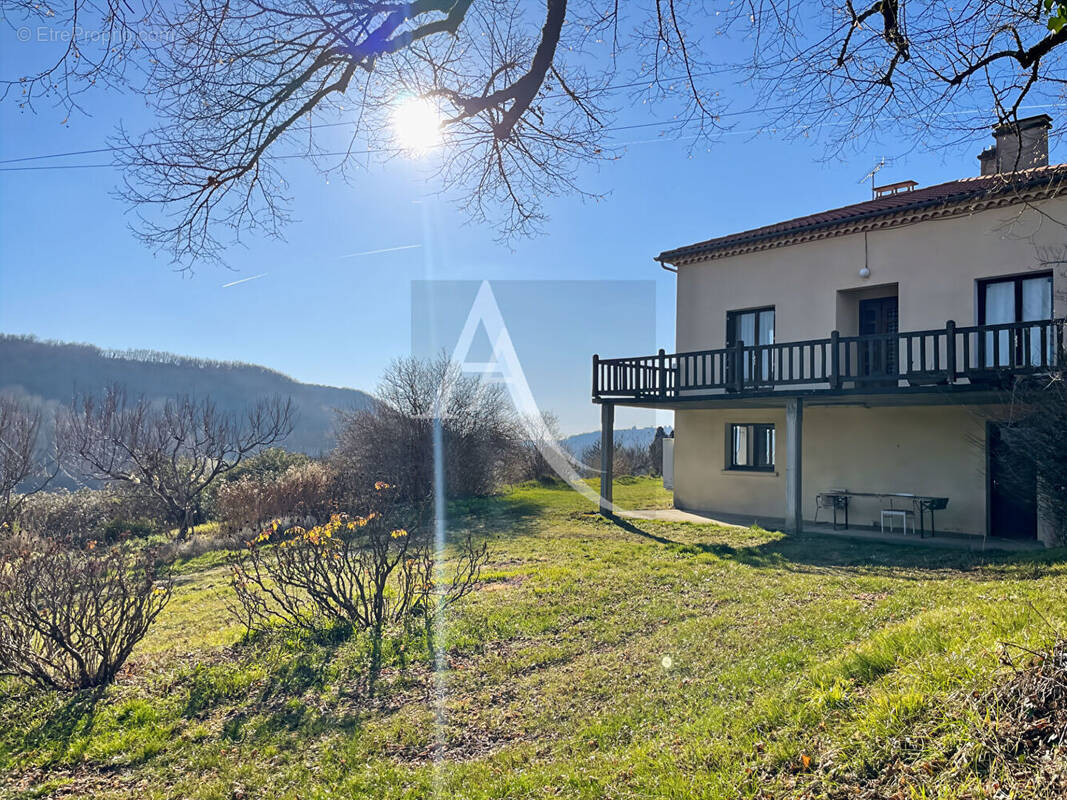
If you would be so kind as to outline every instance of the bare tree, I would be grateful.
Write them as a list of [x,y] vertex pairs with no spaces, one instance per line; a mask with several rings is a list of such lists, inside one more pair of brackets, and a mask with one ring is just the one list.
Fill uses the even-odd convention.
[[[431,104],[441,120],[440,180],[477,219],[491,219],[505,236],[535,230],[544,217],[544,200],[561,192],[582,192],[575,169],[584,162],[616,157],[611,124],[618,106],[653,100],[667,115],[665,127],[700,139],[722,131],[728,102],[750,104],[761,128],[787,125],[790,135],[824,129],[838,147],[861,136],[908,133],[907,143],[926,142],[932,127],[966,134],[995,120],[1011,122],[1024,105],[1063,100],[1067,7],[1061,0],[872,0],[857,6],[852,0],[792,2],[660,0],[646,5],[612,0],[545,0],[540,4],[501,0],[419,0],[410,4],[373,0],[182,0],[162,5],[149,0],[68,0],[63,4],[25,0],[0,0],[7,20],[94,32],[93,37],[70,36],[38,71],[9,77],[5,94],[27,108],[46,98],[57,102],[65,116],[80,108],[84,90],[93,85],[120,85],[141,93],[161,120],[154,130],[120,133],[115,152],[126,169],[125,194],[141,213],[140,235],[184,263],[219,255],[233,237],[250,230],[278,235],[287,218],[287,184],[281,170],[287,158],[309,158],[322,172],[354,176],[370,154],[388,158],[399,151],[388,131],[397,107],[413,96]],[[630,90],[630,103],[610,99],[607,91]]]
[[933,133],[946,142],[968,136],[994,122],[1016,122],[1027,104],[1057,104],[1064,99],[1064,46],[1067,41],[1067,5],[1059,0],[910,0],[872,0],[854,4],[853,0],[830,0],[820,9],[808,3],[746,3],[730,25],[756,31],[758,41],[748,68],[771,115],[762,124],[805,130],[824,129],[834,147],[887,133],[907,135],[909,143],[929,145]]
[[58,467],[48,469],[39,447],[39,438],[41,423],[41,410],[6,393],[0,395],[0,530],[8,529],[17,516],[19,510],[26,498],[42,490],[56,474]]
[[219,412],[212,401],[180,395],[155,408],[144,398],[129,403],[124,391],[114,386],[98,397],[89,395],[76,399],[73,410],[59,421],[58,437],[76,465],[95,479],[123,482],[140,487],[158,499],[179,529],[179,539],[186,539],[203,493],[218,477],[235,468],[245,457],[286,437],[293,427],[292,402],[275,397],[255,403],[241,416]]
[[372,409],[341,415],[337,447],[332,457],[344,484],[357,494],[380,479],[399,486],[404,496],[414,500],[427,499],[434,493],[435,457],[439,459],[448,497],[490,494],[498,486],[507,464],[522,439],[521,427],[503,385],[484,382],[477,376],[465,375],[444,354],[432,360],[407,358],[394,361],[383,376]]

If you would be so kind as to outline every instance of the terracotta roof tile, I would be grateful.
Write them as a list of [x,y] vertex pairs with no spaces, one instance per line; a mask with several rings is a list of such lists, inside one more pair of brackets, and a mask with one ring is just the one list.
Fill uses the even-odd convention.
[[705,257],[713,257],[769,247],[791,244],[800,236],[818,231],[827,231],[865,221],[877,220],[935,207],[947,207],[999,198],[1009,199],[1012,193],[1028,192],[1034,189],[1045,189],[1050,197],[1067,189],[1067,163],[1028,170],[1011,175],[996,175],[965,178],[883,197],[729,235],[666,251],[655,257],[658,261],[675,264]]

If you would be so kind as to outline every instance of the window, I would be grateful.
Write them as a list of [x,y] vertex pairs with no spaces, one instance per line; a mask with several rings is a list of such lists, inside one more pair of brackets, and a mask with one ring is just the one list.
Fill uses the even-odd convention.
[[727,429],[727,470],[773,471],[775,463],[775,428],[774,424],[758,423],[728,424]]
[[[774,306],[749,310],[727,312],[727,330],[726,341],[728,348],[740,341],[747,347],[755,345],[770,345],[774,343],[775,321],[775,313]],[[758,371],[757,378],[770,380],[772,363],[770,350],[761,351],[760,358],[756,358],[754,353],[748,352],[744,364],[744,377],[746,381],[752,378],[754,365]]]
[[741,311],[727,311],[727,334],[726,338],[727,346],[731,346],[740,340],[747,346],[773,344],[774,339],[775,312],[773,307]]
[[[1052,319],[1052,273],[1045,273],[978,281],[978,324],[983,325],[992,325]],[[1040,364],[1042,360],[1039,332],[1035,330],[1030,338],[1029,352],[1023,352],[1023,338],[1020,330],[1015,336],[1011,330],[995,331],[985,335],[985,365]]]

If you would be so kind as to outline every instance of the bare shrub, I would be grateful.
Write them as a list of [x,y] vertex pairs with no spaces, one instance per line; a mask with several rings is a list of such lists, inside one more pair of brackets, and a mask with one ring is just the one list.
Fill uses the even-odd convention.
[[62,542],[20,535],[9,538],[0,548],[0,675],[19,677],[41,687],[65,690],[79,690],[103,686],[112,681],[170,598],[170,582],[151,550],[137,550],[125,542],[109,547],[88,545],[79,549],[66,547]]
[[201,507],[207,519],[218,519],[218,492],[225,485],[247,477],[262,479],[279,476],[291,467],[305,465],[313,460],[304,453],[292,452],[276,446],[266,448],[243,460],[236,466],[222,475],[204,491]]
[[[638,446],[627,446],[617,442],[614,446],[613,467],[613,475],[618,476],[633,476],[653,474],[653,464],[651,458],[651,449]],[[582,456],[582,460],[595,474],[599,471],[601,447],[600,441],[596,440],[594,444],[584,450]]]
[[[382,633],[388,625],[417,623],[428,632],[434,615],[472,591],[488,558],[486,545],[476,546],[469,535],[459,546],[450,565],[439,564],[428,507],[404,501],[395,489],[379,482],[362,516],[334,515],[325,525],[309,528],[272,526],[248,543],[246,549],[231,556],[232,582],[237,602],[232,608],[250,632],[277,624],[302,630],[319,630],[331,626],[370,633],[373,645],[372,676],[378,671]],[[437,568],[451,577],[441,581]]]
[[981,745],[977,760],[990,772],[1002,778],[1006,796],[1024,797],[1034,790],[1046,792],[1045,797],[1063,797],[1067,791],[1067,764],[1064,735],[1067,730],[1067,640],[1060,639],[1046,647],[1034,649],[1005,643],[1000,659],[1010,670],[1006,678],[984,694],[965,698],[976,711],[971,719],[987,721],[985,725],[972,724],[972,730]]
[[370,410],[342,414],[333,460],[346,485],[357,490],[380,479],[396,486],[407,499],[416,501],[430,497],[434,491],[435,425],[440,425],[438,436],[447,496],[452,497],[479,496],[492,493],[504,480],[509,460],[524,437],[503,385],[486,383],[477,376],[466,375],[444,355],[432,360],[402,359],[392,362],[376,392],[376,402]]
[[39,494],[27,499],[18,513],[19,529],[68,541],[86,533],[90,538],[99,538],[98,534],[113,517],[116,511],[117,499],[112,493],[104,490],[80,489],[74,492],[63,490]]
[[45,538],[61,540],[69,544],[83,545],[89,541],[114,541],[124,534],[144,535],[158,531],[161,527],[151,510],[124,493],[116,492],[111,489],[83,489],[72,492],[65,490],[43,492],[28,498],[19,511],[17,519],[19,530]]
[[239,480],[226,482],[219,486],[216,501],[216,510],[219,521],[227,531],[236,532],[248,529],[256,530],[276,519],[295,519],[301,521],[323,522],[329,515],[334,504],[333,495],[335,476],[330,467],[320,462],[311,462],[290,467],[280,474],[247,475]]
[[558,448],[561,437],[559,431],[558,418],[550,412],[544,412],[540,416],[525,420],[525,435],[513,449],[508,478],[510,482],[535,481],[547,481],[558,478],[556,471],[545,454],[551,448]]

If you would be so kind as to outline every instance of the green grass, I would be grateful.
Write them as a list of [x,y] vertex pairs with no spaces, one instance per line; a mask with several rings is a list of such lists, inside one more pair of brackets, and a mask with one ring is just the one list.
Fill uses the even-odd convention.
[[[1067,622],[1067,569],[1061,552],[995,557],[812,537],[795,538],[761,530],[638,521],[613,523],[591,514],[588,501],[560,486],[523,485],[503,496],[453,506],[450,530],[488,537],[492,557],[483,587],[447,617],[447,669],[435,678],[411,644],[392,640],[379,697],[367,699],[362,680],[367,644],[358,638],[340,642],[277,635],[246,642],[227,611],[227,571],[211,553],[181,564],[174,598],[118,683],[99,700],[23,690],[11,683],[0,700],[0,796],[183,798],[297,797],[318,798],[586,798],[855,796],[853,790],[899,761],[901,797],[980,797],[986,775],[974,732],[988,723],[962,700],[1000,680],[1002,642],[1039,646]],[[617,503],[644,507],[669,506],[669,495],[647,478],[616,485]]]

